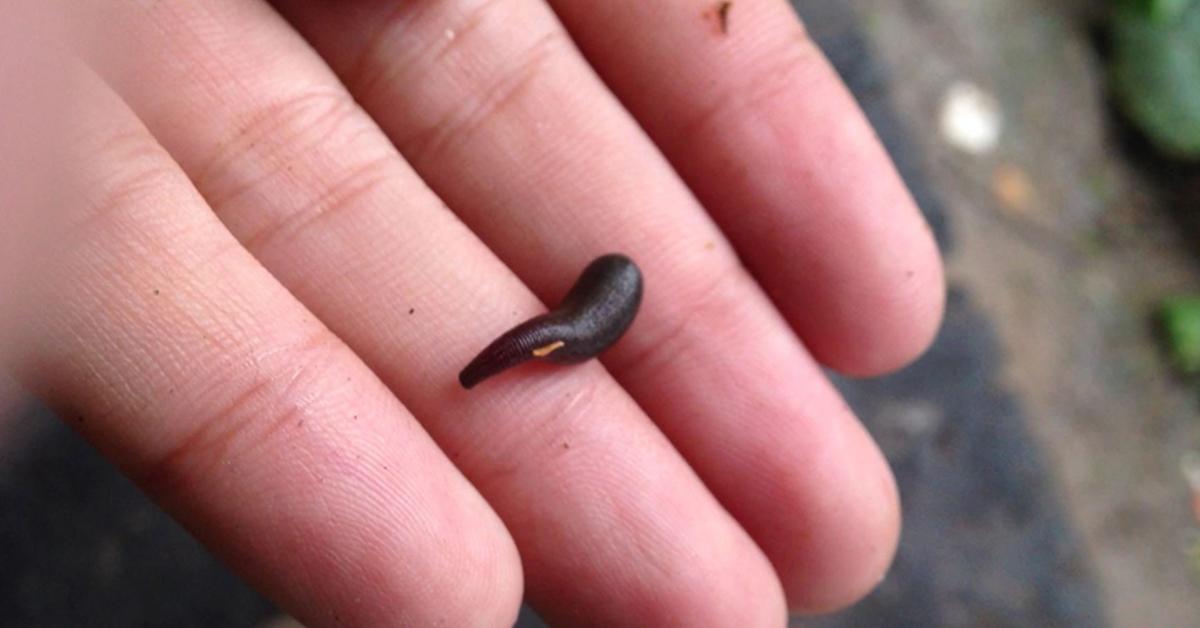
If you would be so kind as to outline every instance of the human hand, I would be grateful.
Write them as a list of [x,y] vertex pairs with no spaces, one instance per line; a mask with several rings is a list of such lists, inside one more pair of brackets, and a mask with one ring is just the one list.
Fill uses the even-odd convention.
[[[448,0],[437,2],[279,0],[273,9],[255,0],[151,3],[119,0],[67,5],[88,66],[72,91],[70,156],[58,166],[75,183],[54,216],[52,246],[30,254],[47,263],[25,275],[11,319],[10,368],[238,572],[309,626],[490,625],[511,622],[523,592],[550,622],[643,625],[779,625],[786,608],[821,612],[850,603],[876,584],[892,558],[898,531],[898,501],[887,464],[817,365],[865,376],[900,367],[927,346],[941,317],[942,274],[931,236],[856,107],[783,1],[736,0],[721,17],[720,3]],[[573,368],[523,367],[463,392],[456,373],[492,337],[559,298],[589,260],[612,250],[631,255],[646,275],[645,303],[630,332],[602,360]]]

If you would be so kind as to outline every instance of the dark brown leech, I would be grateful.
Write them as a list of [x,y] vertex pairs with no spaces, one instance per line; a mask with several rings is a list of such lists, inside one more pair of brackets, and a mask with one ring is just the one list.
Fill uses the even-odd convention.
[[642,280],[640,272],[632,260],[623,255],[609,254],[594,260],[586,269],[557,308],[523,323],[502,335],[475,357],[459,375],[460,383],[468,389],[495,374],[529,360],[542,360],[560,363],[575,363],[585,361],[599,354],[616,342],[628,328],[636,315],[642,296]]

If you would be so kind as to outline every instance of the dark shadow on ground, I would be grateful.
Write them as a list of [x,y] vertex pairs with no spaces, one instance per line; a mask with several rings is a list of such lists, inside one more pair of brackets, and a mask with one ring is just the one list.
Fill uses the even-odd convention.
[[[894,376],[870,381],[838,381],[839,388],[882,446],[895,472],[904,506],[903,533],[897,559],[887,579],[871,597],[847,612],[819,620],[796,621],[798,625],[827,627],[1040,626],[1107,626],[1095,582],[1084,566],[1081,546],[1069,525],[1019,402],[998,383],[1001,356],[990,324],[971,302],[970,295],[951,286],[945,324],[934,346],[920,361]],[[947,253],[953,249],[946,214],[921,165],[921,157],[889,105],[887,81],[862,38],[855,19],[846,4],[802,0],[795,3],[813,35],[854,93],[884,142]]]
[[903,535],[896,561],[886,581],[865,602],[835,617],[796,623],[824,628],[966,626],[1011,627],[1106,626],[1095,584],[1084,566],[1081,548],[1067,521],[1018,402],[997,386],[997,346],[989,325],[962,292],[951,289],[944,332],[929,353],[914,366],[894,376],[869,382],[838,381],[840,388],[884,449],[897,477],[904,506]]
[[35,430],[19,457],[0,458],[0,627],[61,628],[167,626],[183,628],[252,627],[273,613],[269,604],[233,576],[178,525],[158,509],[84,441],[44,409],[31,407],[18,429]]

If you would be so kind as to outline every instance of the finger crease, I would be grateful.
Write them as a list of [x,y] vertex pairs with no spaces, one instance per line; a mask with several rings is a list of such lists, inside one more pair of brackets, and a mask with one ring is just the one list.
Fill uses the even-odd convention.
[[671,137],[659,140],[665,153],[671,155],[686,151],[693,144],[706,141],[704,131],[715,124],[719,129],[728,125],[724,121],[738,118],[738,112],[755,111],[759,104],[770,101],[785,92],[797,87],[796,77],[806,72],[821,54],[812,41],[805,37],[798,42],[790,39],[760,57],[769,60],[762,65],[762,69],[747,73],[741,79],[728,83],[708,104],[692,115],[682,124],[670,130]]
[[[224,141],[193,178],[197,187],[205,192],[214,207],[223,205],[231,199],[258,185],[280,169],[287,166],[289,155],[301,153],[310,146],[318,145],[338,129],[357,112],[357,106],[345,91],[330,89],[313,89],[295,95],[263,108],[247,118],[237,131]],[[273,162],[277,166],[256,179],[247,181],[236,180],[227,184],[228,190],[221,190],[220,180],[234,173],[241,174],[245,171],[244,165],[249,158],[269,163]]]
[[360,200],[383,186],[391,179],[398,156],[389,151],[375,156],[354,167],[343,170],[335,181],[322,187],[324,191],[307,205],[289,214],[287,218],[248,236],[244,241],[244,247],[259,254],[277,241],[293,242],[319,224],[326,224],[336,217],[364,207]]
[[503,78],[479,92],[476,98],[466,99],[471,106],[465,105],[452,109],[431,127],[416,132],[397,142],[403,154],[414,162],[433,160],[458,138],[469,136],[489,121],[509,110],[536,86],[546,63],[564,49],[565,40],[560,32],[551,31],[537,40],[520,55],[520,60],[508,71],[503,73]]
[[[311,383],[319,380],[329,353],[336,342],[324,328],[303,338],[287,351],[279,351],[273,356],[258,356],[248,368],[252,373],[251,383],[216,410],[204,414],[193,429],[177,440],[175,445],[152,462],[134,471],[135,478],[151,495],[186,495],[194,486],[212,481],[221,465],[230,464],[237,458],[240,450],[254,448],[272,440],[285,428],[296,425],[310,415],[311,400],[303,400],[301,383]],[[212,388],[198,390],[194,400],[200,404],[213,395]],[[219,378],[217,386],[224,386],[226,378]]]

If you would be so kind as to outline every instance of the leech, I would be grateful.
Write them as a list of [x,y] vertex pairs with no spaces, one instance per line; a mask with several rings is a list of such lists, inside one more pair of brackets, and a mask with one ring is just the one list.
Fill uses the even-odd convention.
[[631,325],[640,304],[643,290],[640,271],[628,257],[616,253],[601,257],[590,263],[558,307],[551,311],[518,325],[495,340],[467,365],[459,375],[461,386],[469,389],[485,379],[523,362],[535,359],[566,364],[582,362],[596,356],[615,343]]

